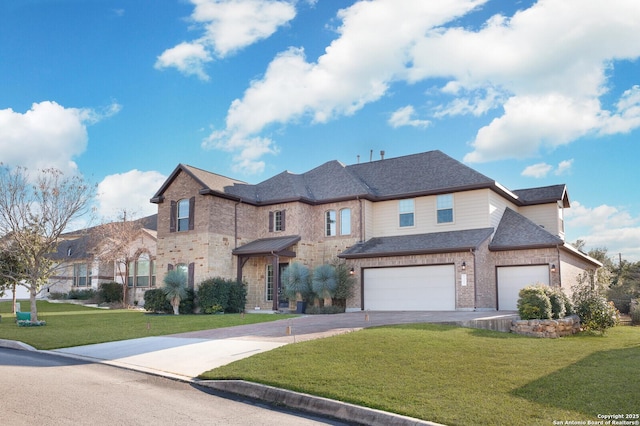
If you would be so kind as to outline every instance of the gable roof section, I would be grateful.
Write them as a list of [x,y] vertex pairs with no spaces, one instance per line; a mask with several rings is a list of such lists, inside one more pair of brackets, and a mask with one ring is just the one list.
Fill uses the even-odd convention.
[[505,250],[535,248],[545,248],[550,247],[561,246],[565,243],[562,239],[550,233],[543,228],[511,209],[506,208],[493,238],[489,246],[490,250],[499,251]]
[[566,187],[567,186],[563,184],[556,185],[536,188],[522,189],[513,191],[518,197],[524,205],[531,205],[551,203],[558,201],[562,201],[563,207],[568,208],[570,207],[569,199]]
[[212,194],[225,195],[225,187],[236,184],[244,184],[244,182],[200,169],[189,165],[179,164],[151,199],[151,203],[161,203],[164,199],[163,195],[166,190],[173,182],[180,173],[185,173],[197,182],[201,187],[200,194]]
[[483,241],[487,240],[493,232],[493,228],[477,229],[423,234],[372,238],[366,242],[357,244],[342,252],[338,257],[347,259],[353,258],[384,257],[436,253],[446,253],[466,251],[477,249]]

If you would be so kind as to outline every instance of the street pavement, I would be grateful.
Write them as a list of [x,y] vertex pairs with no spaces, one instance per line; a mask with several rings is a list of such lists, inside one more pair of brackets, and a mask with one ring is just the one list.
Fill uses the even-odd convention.
[[[433,424],[364,408],[264,386],[233,381],[227,382],[199,381],[196,377],[205,371],[285,345],[359,330],[368,327],[412,323],[431,323],[468,324],[475,321],[485,322],[499,320],[509,320],[516,317],[514,312],[483,312],[461,311],[426,312],[372,312],[362,311],[331,315],[309,315],[263,323],[184,333],[174,335],[142,338],[52,350],[50,353],[129,369],[207,386],[220,390],[278,403],[299,404],[296,408],[334,416],[339,411],[345,413],[343,420],[358,422],[365,420],[364,424]],[[29,349],[27,345],[0,340],[0,346]]]

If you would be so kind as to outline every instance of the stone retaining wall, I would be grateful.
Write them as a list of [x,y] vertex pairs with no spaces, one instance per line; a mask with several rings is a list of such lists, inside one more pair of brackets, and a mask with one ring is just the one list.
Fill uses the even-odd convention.
[[512,320],[511,332],[528,336],[546,338],[555,338],[575,334],[580,331],[580,318],[576,315],[573,315],[557,320]]

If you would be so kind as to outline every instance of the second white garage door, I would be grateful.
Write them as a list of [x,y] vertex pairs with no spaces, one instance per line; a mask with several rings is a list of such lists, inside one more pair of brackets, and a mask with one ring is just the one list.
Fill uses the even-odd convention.
[[538,283],[549,285],[549,269],[548,265],[535,265],[531,266],[523,266],[501,267],[497,267],[498,297],[498,310],[517,310],[517,303],[520,289]]
[[395,310],[399,311],[414,310],[455,310],[455,270],[453,265],[437,265],[434,266],[396,267],[390,268],[373,268],[364,270],[364,310]]

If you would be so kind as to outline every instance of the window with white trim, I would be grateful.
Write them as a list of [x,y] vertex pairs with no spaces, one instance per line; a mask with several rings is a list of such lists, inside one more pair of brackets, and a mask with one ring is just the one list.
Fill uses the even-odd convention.
[[451,223],[454,221],[453,204],[453,194],[447,194],[443,195],[437,195],[437,224],[447,223]]
[[402,200],[399,200],[399,227],[413,227],[415,224],[415,220],[414,216],[415,212],[415,204],[414,199],[406,199]]
[[189,218],[190,204],[189,199],[183,199],[178,201],[177,208],[177,231],[185,231],[189,230]]
[[325,236],[335,236],[336,234],[336,211],[334,210],[329,210],[325,212]]
[[273,265],[269,264],[267,265],[266,266],[266,301],[273,301],[274,283]]
[[86,287],[91,285],[91,268],[89,268],[87,264],[74,264],[74,280],[73,285],[79,287]]
[[351,209],[349,208],[345,208],[340,210],[340,234],[343,235],[350,235],[351,233]]

